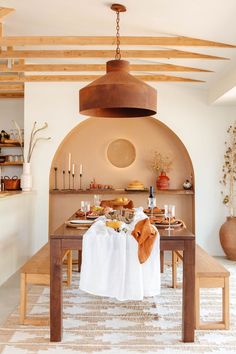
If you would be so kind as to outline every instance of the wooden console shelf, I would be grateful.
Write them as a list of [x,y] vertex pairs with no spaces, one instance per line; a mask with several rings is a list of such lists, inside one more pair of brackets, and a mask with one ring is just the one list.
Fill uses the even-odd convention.
[[[67,190],[69,189],[61,190],[56,190],[52,189],[51,191],[50,189],[50,194],[62,194],[60,195],[69,194],[135,194],[144,193],[148,194],[150,192],[147,190],[137,190],[129,191],[122,189],[107,190],[105,189],[84,190]],[[160,194],[175,195],[194,195],[194,191],[193,190],[175,189],[170,189],[168,190],[156,190],[156,195]]]
[[21,162],[2,162],[4,163],[0,163],[0,166],[21,166],[24,164]]
[[4,148],[15,147],[20,147],[20,143],[0,143],[0,148]]

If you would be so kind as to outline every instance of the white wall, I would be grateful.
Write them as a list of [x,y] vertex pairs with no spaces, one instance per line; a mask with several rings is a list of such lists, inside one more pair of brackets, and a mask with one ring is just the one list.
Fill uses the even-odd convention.
[[[25,261],[31,255],[31,236],[32,238],[30,219],[31,221],[32,205],[32,194],[23,193],[18,195],[0,198],[0,285],[14,273]],[[7,132],[15,128],[12,122],[13,118],[23,129],[24,117],[24,99],[0,99],[0,130],[4,129]],[[15,175],[19,176],[22,172],[22,168],[14,166],[15,167],[1,167],[2,176],[7,175],[11,176]],[[9,149],[2,149],[2,154],[20,154],[20,150],[17,148],[13,148]]]
[[[235,108],[214,107],[207,104],[206,91],[181,85],[158,84],[158,119],[164,123],[178,135],[188,150],[193,163],[195,174],[196,206],[196,230],[197,242],[212,254],[216,255],[222,253],[218,237],[218,231],[225,218],[225,211],[221,201],[219,181],[221,170],[221,165],[223,160],[224,144],[228,124],[234,120]],[[47,240],[48,234],[49,197],[48,193],[50,164],[59,145],[68,132],[86,118],[79,115],[78,91],[85,83],[26,83],[25,88],[25,134],[28,138],[32,125],[35,120],[41,124],[45,121],[50,125],[44,135],[53,137],[51,141],[39,143],[32,158],[33,188],[37,190],[37,194],[35,203],[36,215],[33,231],[33,246],[36,250]]]
[[18,194],[11,196],[1,197],[0,200],[0,285],[19,269],[32,254],[33,250],[31,244],[33,239],[32,226],[34,198],[34,194],[30,192]]

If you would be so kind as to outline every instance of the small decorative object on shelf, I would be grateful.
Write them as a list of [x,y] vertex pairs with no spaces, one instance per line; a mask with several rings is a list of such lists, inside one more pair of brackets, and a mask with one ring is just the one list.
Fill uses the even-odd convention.
[[70,191],[71,187],[71,183],[70,178],[71,172],[72,171],[68,170],[68,188]]
[[162,155],[162,154],[155,151],[154,154],[151,164],[152,169],[159,175],[156,182],[156,185],[158,189],[169,189],[169,177],[165,174],[171,170],[172,161],[168,155]]
[[81,163],[80,165],[80,173],[79,174],[80,178],[80,182],[79,189],[82,190],[82,181],[83,167]]
[[57,172],[58,168],[56,167],[54,167],[54,190],[58,190],[57,185]]
[[0,137],[0,142],[3,143],[5,142],[5,140],[10,138],[10,136],[5,130],[1,130]]
[[[40,128],[36,129],[37,122],[34,122],[33,127],[31,131],[29,143],[28,152],[26,162],[23,163],[23,173],[21,177],[21,187],[23,191],[30,191],[32,188],[32,184],[31,165],[30,167],[32,155],[36,145],[37,145],[38,141],[43,140],[48,140],[52,138],[50,137],[47,138],[43,137],[37,137],[38,132],[43,130],[47,128],[48,124],[45,122],[43,126]],[[22,137],[22,131],[19,127],[16,122],[14,122],[18,130],[19,137],[19,141],[21,141],[21,147],[23,142]]]
[[105,185],[97,183],[96,182],[94,177],[90,184],[88,189],[91,190],[99,190],[97,189],[102,190],[113,190],[113,186],[111,185]]
[[137,180],[133,180],[135,181],[131,181],[125,189],[126,190],[132,190],[130,191],[134,190],[136,191],[141,190],[145,190],[144,184],[141,182]]
[[74,186],[74,181],[75,175],[76,174],[72,173],[72,189],[74,190],[75,189]]
[[156,184],[157,188],[161,190],[168,189],[169,189],[169,178],[166,174],[166,172],[162,171],[158,178],[157,179]]
[[192,184],[187,178],[183,184],[183,188],[186,190],[191,190],[192,188]]
[[63,190],[65,190],[65,170],[62,171],[63,175]]
[[236,261],[236,226],[235,203],[235,198],[236,166],[236,121],[234,124],[230,125],[227,131],[229,139],[228,142],[225,142],[226,150],[224,154],[224,162],[222,168],[222,178],[220,182],[223,188],[222,193],[223,198],[223,202],[228,208],[229,214],[225,223],[221,226],[220,231],[220,239],[221,245],[228,259]]
[[21,176],[21,187],[22,191],[26,191],[26,192],[31,190],[32,188],[32,180],[31,167],[31,163],[29,162],[24,162],[23,165],[23,172]]

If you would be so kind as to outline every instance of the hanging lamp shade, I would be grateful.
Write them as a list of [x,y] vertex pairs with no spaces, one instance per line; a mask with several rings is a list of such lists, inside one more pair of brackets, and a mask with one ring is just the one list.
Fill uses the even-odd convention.
[[80,108],[80,114],[96,117],[107,118],[107,117],[114,118],[144,117],[156,114],[157,106],[157,94],[156,90],[142,81],[129,74],[129,62],[124,60],[117,60],[117,59],[106,62],[106,74],[80,90],[79,96]]

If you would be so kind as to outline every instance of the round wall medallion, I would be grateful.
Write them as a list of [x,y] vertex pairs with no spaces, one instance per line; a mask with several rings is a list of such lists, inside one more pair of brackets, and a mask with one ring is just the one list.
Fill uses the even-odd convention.
[[120,168],[124,168],[129,166],[134,162],[136,155],[136,153],[134,145],[129,141],[125,139],[117,139],[110,143],[107,150],[107,155],[108,159],[112,165],[113,165]]

